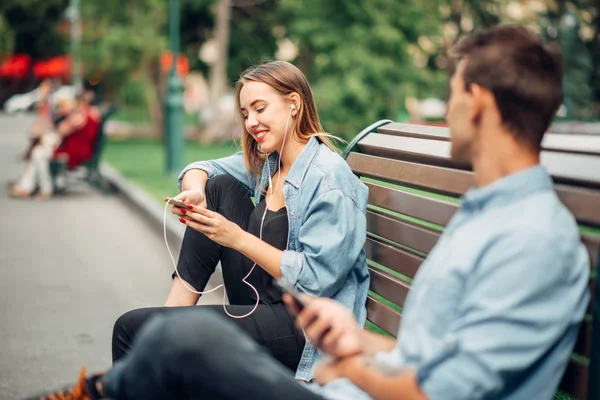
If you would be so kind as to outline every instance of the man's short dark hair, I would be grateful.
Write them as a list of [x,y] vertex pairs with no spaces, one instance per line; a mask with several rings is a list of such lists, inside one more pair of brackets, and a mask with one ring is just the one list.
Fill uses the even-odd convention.
[[539,151],[542,139],[562,101],[563,96],[562,87],[563,65],[562,56],[559,50],[543,43],[540,37],[523,27],[515,26],[499,26],[488,29],[481,30],[463,39],[451,49],[451,55],[465,61],[463,76],[467,92],[473,84],[477,84],[491,91],[494,96],[505,126],[512,131],[518,140]]

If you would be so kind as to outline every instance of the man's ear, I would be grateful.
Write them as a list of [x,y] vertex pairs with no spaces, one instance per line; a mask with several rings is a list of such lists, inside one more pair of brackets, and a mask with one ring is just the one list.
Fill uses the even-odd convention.
[[473,123],[478,123],[481,117],[486,106],[487,98],[488,90],[475,83],[470,85],[470,91],[472,98],[472,110],[471,114]]

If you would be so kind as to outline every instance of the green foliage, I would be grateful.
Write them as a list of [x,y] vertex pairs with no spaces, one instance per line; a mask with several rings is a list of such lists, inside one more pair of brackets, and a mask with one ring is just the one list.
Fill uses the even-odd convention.
[[15,34],[5,17],[0,13],[0,62],[3,62],[2,57],[10,54],[13,52],[14,44]]
[[[147,191],[158,201],[162,203],[164,197],[177,193],[176,177],[168,175],[165,171],[165,151],[161,142],[153,140],[145,140],[140,139],[123,141],[111,140],[107,142],[107,146],[103,156],[105,160],[117,169],[127,178]],[[207,146],[201,145],[195,142],[185,142],[184,163],[189,163],[194,161],[218,158],[233,154],[238,148],[236,144],[229,143]]]
[[436,94],[441,91],[442,82],[436,74],[420,66],[415,65],[414,58],[409,55],[409,49],[416,42],[419,37],[436,33],[440,20],[437,15],[438,1],[423,2],[374,0],[337,0],[327,1],[311,0],[300,2],[292,0],[282,0],[281,6],[288,20],[287,26],[289,35],[295,40],[300,48],[300,55],[297,64],[308,76],[313,86],[322,119],[326,123],[325,130],[350,138],[373,121],[384,118],[393,118],[403,105],[406,96]]
[[134,80],[142,81],[142,86],[147,86],[147,80],[157,72],[159,57],[162,51],[166,50],[166,39],[165,30],[167,19],[167,3],[163,0],[143,0],[131,1],[107,0],[102,3],[96,2],[83,2],[82,7],[83,17],[86,21],[84,39],[81,56],[89,75],[101,80],[107,92],[114,95],[129,80]]
[[68,0],[1,0],[0,5],[0,52],[11,50],[15,53],[22,53],[30,55],[34,59],[44,59],[65,54],[67,47],[67,40],[57,29],[58,23],[65,17],[64,13],[68,4]]

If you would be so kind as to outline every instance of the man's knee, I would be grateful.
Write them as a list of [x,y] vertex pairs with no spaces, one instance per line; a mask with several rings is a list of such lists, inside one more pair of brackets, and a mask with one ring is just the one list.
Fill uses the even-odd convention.
[[217,355],[230,349],[233,344],[232,340],[240,337],[235,330],[235,326],[231,324],[223,317],[210,310],[197,309],[185,311],[155,318],[148,325],[148,331],[152,330],[156,336],[156,341],[162,344],[164,350],[163,357],[178,359],[182,356],[188,357],[193,354],[195,359],[200,360]]

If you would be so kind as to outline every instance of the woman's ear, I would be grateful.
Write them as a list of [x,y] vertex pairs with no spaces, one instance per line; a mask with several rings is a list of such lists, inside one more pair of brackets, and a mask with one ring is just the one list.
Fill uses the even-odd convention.
[[301,99],[298,93],[294,92],[288,96],[288,99],[290,103],[291,114],[294,118],[297,115],[301,106]]

